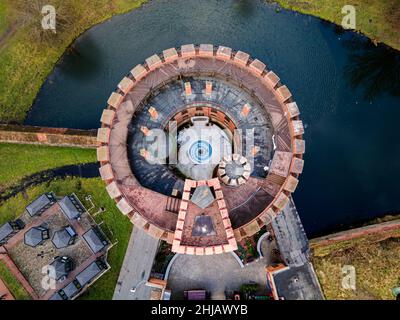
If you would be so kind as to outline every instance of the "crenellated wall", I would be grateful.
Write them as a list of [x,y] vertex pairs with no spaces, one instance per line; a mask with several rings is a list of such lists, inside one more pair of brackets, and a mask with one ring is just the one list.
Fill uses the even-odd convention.
[[[247,91],[262,104],[271,117],[276,139],[276,149],[267,178],[260,182],[263,199],[269,194],[268,200],[260,212],[249,221],[244,221],[233,230],[237,241],[257,233],[264,224],[270,224],[289,202],[290,196],[296,189],[304,164],[303,155],[305,151],[304,126],[299,117],[300,111],[289,90],[275,73],[267,69],[265,64],[242,51],[235,51],[227,47],[204,44],[197,46],[190,44],[165,50],[159,55],[153,55],[142,64],[137,65],[119,84],[108,100],[101,119],[102,126],[98,131],[97,139],[98,145],[98,159],[101,164],[100,174],[107,185],[107,190],[123,214],[129,216],[134,223],[155,237],[173,243],[177,214],[166,209],[166,203],[172,198],[142,187],[138,182],[129,165],[126,147],[129,125],[135,112],[143,106],[143,102],[156,90],[172,79],[197,75],[206,75],[212,78],[217,76],[237,83],[241,89]],[[181,92],[187,106],[192,102],[195,95],[189,81],[185,82]],[[162,115],[152,106],[147,109],[152,121],[161,121]],[[212,94],[212,88],[209,81],[204,81],[204,94]],[[243,116],[247,116],[251,107],[247,104],[242,107]],[[148,156],[144,149],[142,157]],[[145,135],[147,130],[141,130]]]

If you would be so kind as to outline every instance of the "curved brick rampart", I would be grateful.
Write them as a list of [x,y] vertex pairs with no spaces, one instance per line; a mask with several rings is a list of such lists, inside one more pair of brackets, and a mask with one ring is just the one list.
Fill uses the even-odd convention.
[[[154,236],[172,242],[178,217],[166,209],[174,198],[157,193],[141,186],[131,171],[127,158],[126,144],[128,133],[128,126],[134,114],[144,100],[155,90],[172,78],[183,76],[201,75],[226,77],[236,82],[260,101],[271,116],[276,136],[277,146],[267,178],[263,181],[258,181],[260,188],[269,193],[272,199],[257,217],[241,225],[234,230],[235,238],[239,240],[258,232],[263,225],[269,224],[288,202],[291,193],[295,191],[304,166],[303,155],[305,151],[305,143],[303,139],[304,127],[299,117],[300,112],[287,87],[281,84],[279,77],[272,71],[268,70],[265,64],[244,52],[221,46],[217,47],[208,44],[190,45],[164,50],[162,54],[149,57],[143,65],[137,65],[119,84],[117,89],[111,94],[101,119],[102,126],[98,131],[97,139],[98,145],[98,159],[101,164],[100,174],[107,185],[107,191],[117,204],[122,213],[129,216],[131,221]],[[185,84],[184,90],[187,97],[191,95],[191,88]],[[271,92],[277,104],[273,105],[269,103]],[[149,110],[152,117],[157,118],[157,110]],[[130,101],[125,100],[129,95]]]

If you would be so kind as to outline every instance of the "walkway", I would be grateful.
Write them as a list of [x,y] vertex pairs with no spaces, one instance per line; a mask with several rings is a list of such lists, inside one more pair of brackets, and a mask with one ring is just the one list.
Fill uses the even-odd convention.
[[267,282],[264,259],[254,262],[242,268],[232,254],[227,253],[218,255],[204,256],[181,255],[177,257],[171,269],[168,280],[168,286],[172,291],[172,299],[183,299],[183,293],[185,290],[198,289],[203,289],[210,292],[210,298],[214,300],[221,300],[225,299],[225,291],[231,291],[239,290],[242,284],[251,283],[251,282],[259,284],[260,288],[260,293],[266,293],[266,288]]
[[[124,261],[115,290],[113,300],[149,300],[150,298],[151,289],[144,284],[149,279],[154,259],[158,249],[159,241],[149,235],[144,231],[134,226]],[[131,290],[134,286],[138,289],[133,294]]]
[[400,229],[400,219],[396,219],[396,220],[384,222],[344,231],[312,239],[311,242],[314,248],[318,246],[322,246],[331,244],[337,242],[346,241],[365,236],[376,234],[382,234],[394,230]]
[[86,130],[62,128],[56,128],[40,127],[20,125],[14,125],[0,124],[0,142],[11,143],[34,144],[56,146],[63,146],[87,148],[97,148],[96,136],[97,130]]
[[15,299],[10,291],[1,279],[0,280],[0,301],[3,300],[15,300]]
[[277,215],[276,219],[273,220],[271,225],[282,257],[286,265],[290,266],[301,266],[304,264],[308,263],[310,252],[308,240],[298,213],[292,197],[290,197],[290,200],[281,213]]

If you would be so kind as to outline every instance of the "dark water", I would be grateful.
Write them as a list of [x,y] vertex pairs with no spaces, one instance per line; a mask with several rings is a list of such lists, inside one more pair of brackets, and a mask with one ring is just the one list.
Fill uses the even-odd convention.
[[152,2],[140,9],[95,27],[79,38],[48,79],[41,91],[26,124],[78,128],[98,128],[101,113],[111,92],[129,70],[149,56],[166,48],[188,43],[210,43],[224,45],[243,50],[260,59],[278,74],[294,95],[302,111],[302,119],[306,125],[307,152],[305,170],[294,197],[307,232],[314,235],[400,209],[399,195],[400,167],[400,147],[398,135],[400,114],[399,79],[398,73],[392,72],[394,65],[400,66],[399,55],[385,48],[372,48],[364,37],[348,32],[343,34],[332,25],[317,19],[286,11],[276,12],[276,7],[257,1],[211,0],[162,0]]
[[21,192],[35,185],[41,184],[45,182],[53,180],[57,178],[77,177],[86,178],[95,178],[100,176],[99,169],[99,163],[88,163],[86,164],[70,165],[52,169],[36,173],[30,176],[26,177],[20,182],[18,184],[0,192],[0,202],[5,201],[16,195]]

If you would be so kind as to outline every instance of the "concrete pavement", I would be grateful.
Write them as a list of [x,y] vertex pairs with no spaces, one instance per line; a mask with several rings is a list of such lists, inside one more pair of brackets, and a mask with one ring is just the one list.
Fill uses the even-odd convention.
[[[159,240],[152,237],[139,228],[134,227],[132,233],[124,260],[124,261],[115,290],[113,300],[150,300],[151,287],[146,286],[146,282],[149,278],[154,260],[159,244]],[[137,288],[135,292],[130,292],[133,287]]]
[[183,299],[183,294],[184,290],[201,289],[207,290],[211,295],[210,299],[217,300],[225,300],[225,291],[230,291],[239,290],[242,284],[249,283],[258,283],[260,294],[266,294],[267,280],[265,268],[267,260],[263,259],[253,262],[242,269],[231,253],[217,255],[205,256],[179,255],[172,266],[168,280],[168,285],[172,292],[172,299]]

